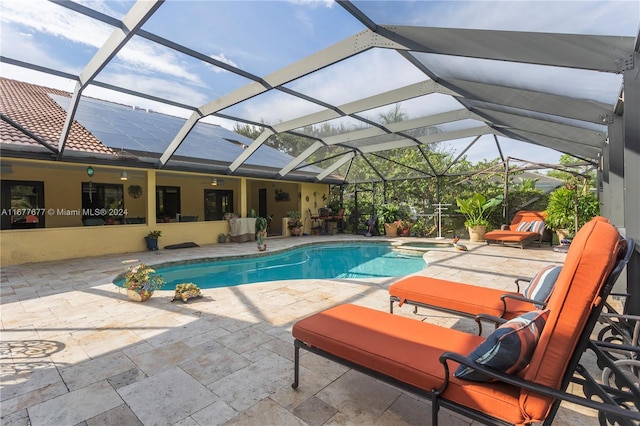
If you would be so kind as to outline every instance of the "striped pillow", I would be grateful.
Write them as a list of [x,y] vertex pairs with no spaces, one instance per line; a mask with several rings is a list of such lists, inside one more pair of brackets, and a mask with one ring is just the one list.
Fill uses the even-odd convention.
[[[500,326],[482,343],[468,355],[469,359],[508,374],[516,374],[526,367],[530,361],[549,313],[549,310],[539,311],[529,312],[511,320]],[[492,378],[469,367],[461,365],[454,372],[454,377],[476,382],[491,382]]]
[[531,222],[523,221],[522,223],[521,221],[516,230],[519,232],[527,232],[531,225]]
[[545,227],[545,222],[541,220],[537,221],[535,221],[531,222],[530,226],[529,231],[541,234]]
[[[546,303],[550,295],[561,270],[561,266],[556,266],[550,265],[543,268],[539,271],[536,274],[522,291],[522,295],[526,298]],[[537,308],[543,308],[539,304]]]

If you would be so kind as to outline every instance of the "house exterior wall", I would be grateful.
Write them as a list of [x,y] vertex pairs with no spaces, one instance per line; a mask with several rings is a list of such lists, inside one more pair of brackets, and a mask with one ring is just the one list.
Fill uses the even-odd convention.
[[[229,225],[226,220],[204,221],[204,190],[214,188],[234,191],[234,212],[246,217],[250,209],[258,210],[258,192],[261,187],[267,189],[267,211],[274,216],[272,232],[281,233],[281,220],[287,211],[301,209],[303,219],[309,208],[315,212],[313,192],[317,203],[321,202],[321,194],[328,194],[328,185],[250,179],[224,176],[219,179],[221,183],[215,187],[211,186],[212,176],[201,174],[139,169],[127,169],[128,181],[120,181],[121,168],[98,165],[93,167],[95,174],[90,178],[87,174],[88,164],[78,164],[2,158],[3,167],[2,180],[44,182],[45,227],[33,229],[9,229],[0,231],[0,266],[122,253],[123,255],[146,250],[144,238],[151,230],[162,230],[159,247],[193,241],[198,245],[217,244],[219,234],[229,234]],[[145,217],[147,223],[105,226],[83,226],[81,214],[68,214],[64,213],[82,210],[82,183],[90,180],[95,183],[123,184],[123,202],[129,218]],[[199,216],[198,222],[176,222],[173,217],[171,223],[156,223],[155,210],[155,186],[180,186],[181,214]],[[143,190],[142,197],[133,198],[127,190],[130,185],[139,185]],[[276,201],[276,189],[289,192],[289,201]],[[305,232],[310,233],[310,223],[305,221]]]
[[145,172],[129,173],[129,179],[125,182],[120,180],[120,169],[93,166],[97,173],[91,178],[86,174],[88,165],[62,164],[39,161],[7,160],[3,158],[3,163],[9,163],[11,171],[1,175],[2,180],[25,181],[40,181],[44,183],[44,198],[47,211],[52,210],[45,215],[46,228],[83,226],[82,219],[82,214],[72,214],[82,209],[82,182],[90,182],[105,184],[123,184],[124,190],[124,207],[128,210],[128,217],[146,217],[146,197],[135,199],[128,195],[126,190],[129,185],[139,185],[145,187]]

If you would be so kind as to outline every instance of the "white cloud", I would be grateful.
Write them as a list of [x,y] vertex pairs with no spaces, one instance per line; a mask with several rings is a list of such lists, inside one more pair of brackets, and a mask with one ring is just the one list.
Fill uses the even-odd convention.
[[[2,24],[2,55],[9,58],[16,59],[61,71],[77,74],[81,71],[79,68],[74,67],[59,57],[55,52],[43,45],[39,39],[32,34],[17,30],[13,24],[7,23]],[[3,68],[7,65],[3,64]]]
[[203,85],[201,78],[195,73],[191,71],[189,65],[184,63],[188,59],[181,55],[162,46],[138,39],[134,39],[129,43],[118,53],[117,58],[122,64],[126,68],[146,73],[158,73],[177,78],[191,83],[197,85]]
[[[33,42],[28,42],[35,37],[16,37],[11,30],[26,34],[41,33],[71,42],[78,45],[100,48],[113,31],[113,27],[51,3],[34,0],[35,1],[19,2],[15,1],[3,2],[2,11],[2,20],[11,26],[3,29],[3,54],[15,53],[14,58],[42,65],[43,49],[37,50],[33,48]],[[179,54],[162,46],[135,37],[118,53],[116,61],[120,61],[125,68],[146,72],[155,72],[185,80],[196,85],[203,85],[199,76],[189,70],[188,66],[183,65],[184,58]],[[13,52],[5,50],[5,40],[7,38],[16,39]],[[43,56],[53,58],[52,54],[59,54],[63,52],[54,52]],[[58,69],[68,70],[61,63]],[[30,45],[32,49],[22,50]],[[51,63],[59,62],[51,59]]]
[[107,81],[113,85],[134,90],[140,92],[150,94],[154,96],[193,106],[198,106],[206,103],[209,99],[199,90],[193,88],[178,81],[170,80],[157,76],[142,76],[138,74],[119,69],[114,69],[100,76],[102,80]]
[[324,7],[331,8],[335,5],[335,1],[333,0],[288,0],[289,2],[293,4],[309,6],[316,7]]
[[[210,55],[211,58],[237,68],[238,66],[237,64],[230,59],[225,56],[224,53],[220,53],[216,55]],[[210,64],[206,65],[214,72],[216,73],[229,72],[224,69]]]
[[111,28],[107,25],[66,9],[47,1],[34,0],[30,1],[2,1],[2,22],[17,24],[26,27],[25,31],[37,32],[68,40],[77,43],[98,48],[102,45],[111,32]]

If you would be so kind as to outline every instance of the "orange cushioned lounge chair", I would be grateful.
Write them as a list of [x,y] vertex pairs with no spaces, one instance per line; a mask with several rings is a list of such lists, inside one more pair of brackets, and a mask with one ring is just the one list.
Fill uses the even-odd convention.
[[516,212],[510,225],[503,225],[501,230],[495,230],[487,232],[484,237],[487,244],[495,243],[502,244],[512,244],[518,246],[523,249],[527,245],[533,242],[541,243],[547,232],[545,225],[546,213],[538,211],[523,211]]
[[[551,423],[561,401],[565,400],[592,408],[621,419],[630,424],[640,419],[640,412],[620,408],[608,398],[607,389],[597,392],[605,402],[578,397],[565,391],[576,371],[584,376],[579,361],[602,308],[603,302],[634,249],[632,240],[621,240],[618,231],[603,218],[596,218],[581,228],[570,246],[565,263],[546,307],[546,324],[537,320],[520,328],[537,334],[537,341],[523,340],[519,350],[530,349],[529,354],[517,353],[520,370],[510,367],[501,372],[478,363],[465,356],[490,339],[435,325],[352,304],[340,305],[297,321],[291,329],[295,342],[293,389],[299,387],[299,355],[302,348],[432,400],[432,424],[437,426],[439,406],[443,406],[486,424],[530,424],[536,422]],[[480,382],[458,377],[459,365],[466,365],[489,377],[490,382]],[[631,400],[640,401],[640,389],[631,389]],[[530,357],[526,365],[521,364],[522,356]],[[590,387],[599,385],[587,377]]]
[[[481,321],[486,317],[496,317],[508,320],[512,319],[532,310],[542,308],[546,305],[561,270],[560,266],[550,265],[541,269],[530,281],[523,278],[516,279],[517,292],[508,291],[422,276],[411,276],[401,279],[389,286],[388,290],[390,295],[390,310],[392,314],[395,301],[400,306],[406,303],[415,307],[414,313],[418,307],[428,308],[461,316],[476,318],[479,328],[478,335],[482,333]],[[521,293],[520,284],[523,280],[527,282]]]

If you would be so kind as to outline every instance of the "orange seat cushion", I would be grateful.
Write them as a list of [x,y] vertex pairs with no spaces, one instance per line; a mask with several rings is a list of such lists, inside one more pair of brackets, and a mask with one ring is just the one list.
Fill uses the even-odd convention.
[[[427,391],[442,386],[444,379],[444,369],[438,360],[441,354],[447,350],[467,355],[484,341],[482,337],[392,314],[346,303],[298,321],[293,327],[292,333],[295,338],[332,354],[387,375]],[[450,381],[443,397],[486,413],[498,413],[499,417],[514,423],[523,422],[518,400],[520,393],[517,388],[501,383],[475,383],[452,377],[453,372],[459,364],[451,362]]]
[[507,309],[504,313],[504,304],[499,297],[505,294],[522,295],[519,293],[496,289],[421,276],[409,276],[391,285],[388,290],[390,295],[400,298],[400,303],[407,301],[412,301],[431,306],[459,312],[470,316],[474,316],[482,313],[509,319],[516,317],[524,313],[537,309],[537,307],[529,302],[511,299],[507,298]]
[[[576,330],[583,330],[593,305],[600,300],[599,293],[615,264],[620,247],[620,234],[604,217],[596,217],[581,228],[573,240],[546,309],[550,312],[548,319],[525,376],[525,378],[557,389],[560,385],[566,368],[580,337]],[[540,397],[536,394],[523,392],[521,400],[524,411],[535,417],[546,416],[551,399]]]
[[487,232],[484,236],[485,240],[497,240],[501,241],[519,243],[524,241],[528,239],[534,239],[540,236],[540,233],[530,232],[524,232],[505,230],[496,230]]
[[521,243],[529,239],[535,239],[540,237],[540,232],[518,231],[519,225],[523,222],[529,223],[546,220],[546,213],[538,211],[523,211],[525,210],[516,212],[508,230],[493,230],[488,232],[484,235],[485,240],[494,241],[499,241],[511,243]]

